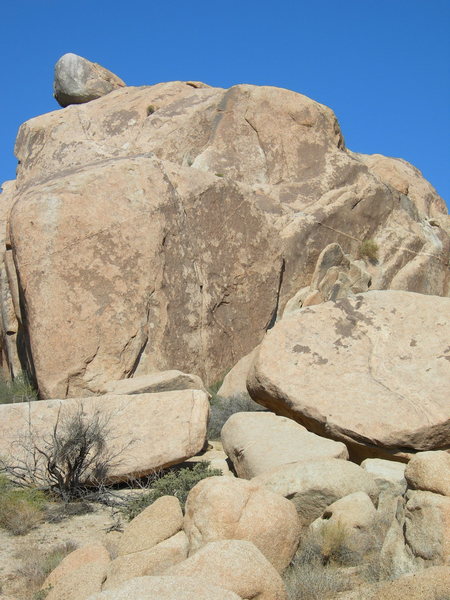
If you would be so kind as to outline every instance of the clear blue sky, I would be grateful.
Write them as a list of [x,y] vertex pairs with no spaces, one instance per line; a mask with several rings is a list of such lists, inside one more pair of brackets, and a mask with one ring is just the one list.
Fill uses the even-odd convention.
[[2,82],[0,120],[0,181],[14,178],[16,163],[13,153],[14,140],[19,126],[25,119],[59,108],[52,96],[53,65],[63,53],[73,52],[100,63],[122,77],[128,85],[141,85],[173,80],[200,80],[212,85],[227,87],[239,83],[281,86],[295,90],[331,107],[338,116],[348,148],[358,152],[377,153],[404,158],[418,167],[449,203],[450,197],[450,0],[271,0],[174,1],[110,0],[2,0],[0,10],[0,53]]

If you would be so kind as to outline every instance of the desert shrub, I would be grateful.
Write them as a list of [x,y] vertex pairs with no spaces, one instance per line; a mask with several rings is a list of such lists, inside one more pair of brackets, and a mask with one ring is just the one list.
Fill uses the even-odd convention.
[[47,499],[45,495],[42,491],[35,489],[16,489],[4,475],[0,475],[0,526],[14,535],[23,535],[27,533],[43,520],[44,510]]
[[210,413],[207,436],[211,440],[216,440],[220,439],[221,429],[230,416],[238,412],[265,411],[266,409],[252,400],[247,394],[236,395],[229,398],[222,398],[217,396],[217,394],[212,394],[210,405]]
[[50,491],[66,502],[80,498],[104,487],[109,471],[116,463],[116,459],[125,448],[112,452],[107,445],[112,440],[111,415],[102,413],[97,410],[91,414],[86,414],[81,403],[75,408],[64,414],[60,408],[51,433],[46,437],[42,437],[34,432],[30,422],[27,435],[16,441],[21,458],[0,460],[0,470],[7,473],[16,485],[27,487],[35,487]]
[[46,578],[60,563],[65,557],[76,549],[77,545],[70,541],[56,545],[44,552],[38,547],[32,546],[24,548],[19,555],[21,563],[18,573],[24,580],[29,593],[34,593],[33,600],[40,600],[46,597],[48,590],[39,590]]
[[337,593],[349,588],[348,578],[342,570],[330,565],[324,566],[319,560],[307,563],[294,563],[284,572],[283,576],[289,600],[324,600],[330,598],[335,598]]
[[138,496],[133,498],[122,508],[122,511],[130,521],[131,520],[156,500],[161,497],[167,495],[174,496],[178,498],[182,507],[184,507],[188,493],[199,481],[208,477],[217,476],[221,476],[222,472],[218,469],[210,468],[209,463],[205,461],[197,462],[192,468],[171,469],[163,474],[157,474],[151,478],[148,484],[149,488],[149,492],[144,492]]
[[371,262],[376,263],[378,259],[378,254],[379,248],[376,242],[372,239],[367,239],[362,242],[359,251],[359,258],[367,258]]
[[33,401],[38,400],[37,392],[31,384],[26,374],[22,372],[16,376],[14,380],[8,381],[2,376],[0,376],[0,404],[8,404],[12,403]]

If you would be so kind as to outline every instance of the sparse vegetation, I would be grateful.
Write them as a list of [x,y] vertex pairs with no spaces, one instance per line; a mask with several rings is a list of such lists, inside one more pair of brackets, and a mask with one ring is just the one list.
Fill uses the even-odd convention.
[[15,488],[11,482],[3,475],[0,474],[0,526],[14,535],[24,535],[39,524],[44,519],[44,510],[47,499],[43,492],[33,488],[27,489],[21,489]]
[[46,578],[60,563],[65,557],[76,549],[77,545],[70,541],[56,545],[44,552],[38,547],[31,546],[24,548],[18,557],[22,563],[18,573],[25,581],[28,592],[32,594],[33,600],[44,600],[49,590],[39,590]]
[[191,468],[172,469],[162,474],[158,474],[151,478],[148,484],[149,491],[131,499],[122,509],[122,511],[130,521],[131,520],[156,500],[161,497],[167,495],[174,496],[178,498],[183,508],[185,504],[188,493],[199,481],[208,477],[217,476],[221,476],[222,472],[218,469],[211,469],[207,461],[200,461]]
[[372,239],[367,239],[362,242],[359,251],[359,258],[363,258],[363,259],[367,258],[370,262],[375,263],[378,261],[378,256],[379,248],[377,243]]
[[216,177],[224,177],[224,174],[222,173],[215,173]]
[[211,398],[210,404],[211,408],[208,426],[208,439],[213,440],[220,439],[221,429],[230,416],[238,412],[265,411],[266,409],[252,400],[248,395],[244,394],[236,395],[226,399],[218,397],[217,393],[211,393],[212,388],[210,388]]
[[147,106],[147,116],[149,116],[151,115],[157,110],[155,106],[154,105],[151,105]]
[[109,449],[108,442],[112,440],[111,415],[103,414],[98,410],[89,415],[84,412],[83,405],[79,404],[76,409],[63,415],[60,407],[52,432],[45,438],[35,434],[30,423],[28,433],[24,438],[17,440],[19,458],[13,463],[9,460],[0,460],[0,469],[8,475],[15,484],[23,487],[44,489],[51,492],[66,502],[85,496],[95,490],[101,490],[106,482],[107,475],[124,448],[114,452]]
[[0,377],[0,404],[8,404],[12,403],[33,401],[38,400],[37,392],[31,384],[26,374],[22,372],[13,379],[15,380],[7,381],[2,374]]

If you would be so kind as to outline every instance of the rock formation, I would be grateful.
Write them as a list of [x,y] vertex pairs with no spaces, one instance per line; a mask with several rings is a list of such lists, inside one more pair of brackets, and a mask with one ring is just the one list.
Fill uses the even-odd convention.
[[450,299],[433,296],[389,290],[368,292],[354,297],[304,308],[284,318],[266,335],[255,358],[247,380],[247,386],[253,399],[273,410],[296,420],[315,433],[344,442],[354,460],[373,457],[407,460],[411,454],[421,450],[449,449],[450,445],[449,383],[450,379]]
[[351,265],[359,257],[362,244],[373,240],[378,246],[378,263],[359,263],[370,279],[372,289],[392,288],[437,295],[448,295],[448,239],[443,201],[415,169],[403,161],[355,154],[346,149],[334,112],[300,94],[276,88],[239,85],[225,90],[194,82],[173,82],[141,87],[121,87],[97,99],[33,118],[20,127],[15,150],[19,163],[16,182],[9,182],[0,198],[6,248],[1,278],[3,355],[11,374],[21,366],[36,380],[42,398],[88,395],[100,391],[107,381],[174,368],[199,375],[208,382],[214,381],[258,344],[297,291],[309,285],[320,253],[331,244],[338,243]]

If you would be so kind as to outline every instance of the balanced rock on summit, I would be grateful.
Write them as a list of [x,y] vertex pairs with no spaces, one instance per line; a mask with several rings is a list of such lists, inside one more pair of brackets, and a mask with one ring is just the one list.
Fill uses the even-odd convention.
[[100,65],[92,62],[82,57],[72,53],[67,53],[60,58],[55,65],[54,84],[54,96],[58,103],[63,107],[73,104],[78,104],[85,103],[98,98],[120,87],[125,86],[125,83],[117,76]]
[[450,299],[398,291],[372,291],[354,297],[304,308],[282,319],[264,338],[249,374],[247,384],[251,396],[260,403],[305,425],[313,432],[344,442],[353,458],[392,457],[403,460],[416,451],[448,448],[450,437]]

